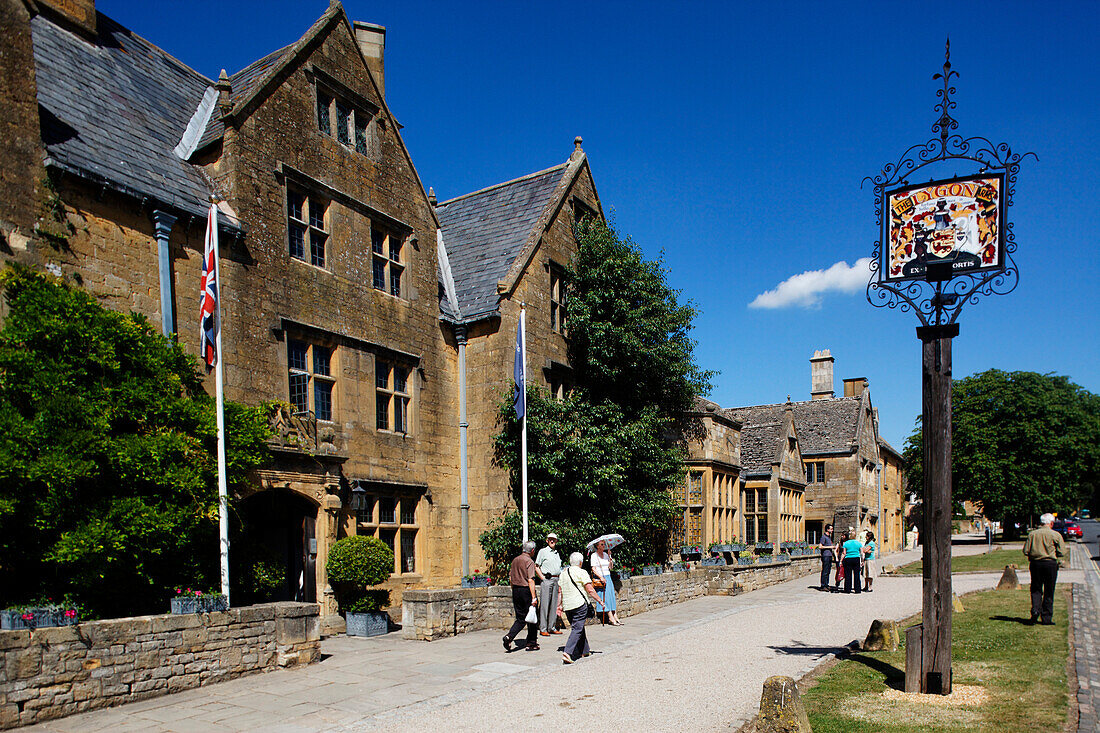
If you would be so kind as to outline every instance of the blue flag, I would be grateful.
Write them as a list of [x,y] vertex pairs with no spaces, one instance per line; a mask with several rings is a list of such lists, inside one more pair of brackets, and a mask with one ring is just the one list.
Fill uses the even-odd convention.
[[517,333],[515,347],[514,374],[515,389],[514,400],[514,407],[517,419],[521,419],[525,416],[526,406],[525,360],[524,348],[525,344],[525,313],[521,311]]

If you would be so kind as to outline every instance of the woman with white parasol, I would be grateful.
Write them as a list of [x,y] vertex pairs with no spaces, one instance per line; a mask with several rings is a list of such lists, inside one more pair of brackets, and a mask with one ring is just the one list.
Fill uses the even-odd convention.
[[616,615],[617,606],[614,585],[611,573],[614,562],[611,556],[610,549],[624,543],[624,538],[618,534],[605,534],[588,543],[587,548],[591,553],[590,562],[592,573],[593,584],[603,604],[602,610],[606,617],[605,623],[615,626],[624,625],[618,619]]

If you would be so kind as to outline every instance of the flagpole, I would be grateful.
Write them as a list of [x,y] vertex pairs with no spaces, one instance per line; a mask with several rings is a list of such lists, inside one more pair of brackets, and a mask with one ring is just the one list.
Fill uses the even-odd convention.
[[525,321],[525,305],[521,304],[520,321],[519,325],[521,337],[521,353],[523,357],[523,393],[524,407],[522,421],[521,448],[522,517],[522,536],[523,542],[527,542],[529,538],[528,523],[528,488],[527,465],[527,426],[526,391],[526,344]]
[[216,333],[215,337],[216,349],[215,376],[218,466],[218,500],[220,551],[220,579],[221,591],[229,605],[230,601],[229,572],[229,549],[225,437],[223,381],[222,320],[221,316],[222,282],[220,275],[220,257],[218,241],[216,204],[212,204],[212,215],[214,222],[212,229],[215,284],[218,290],[218,296],[216,302]]

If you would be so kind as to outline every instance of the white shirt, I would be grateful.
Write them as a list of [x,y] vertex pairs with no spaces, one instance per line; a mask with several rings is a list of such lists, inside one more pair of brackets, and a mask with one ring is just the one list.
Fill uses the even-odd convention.
[[604,582],[608,581],[610,577],[610,572],[611,558],[610,553],[606,553],[604,557],[601,558],[598,552],[593,552],[590,558],[590,562],[593,573],[599,575]]

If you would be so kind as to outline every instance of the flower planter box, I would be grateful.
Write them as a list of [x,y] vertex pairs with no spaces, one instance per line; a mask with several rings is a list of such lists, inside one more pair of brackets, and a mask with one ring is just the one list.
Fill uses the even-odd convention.
[[731,552],[743,552],[749,548],[743,543],[731,543],[729,546]]
[[680,562],[672,564],[671,569],[674,572],[689,571],[690,567],[687,563]]
[[789,562],[791,559],[791,555],[784,553],[782,553],[775,557],[775,562]]
[[642,567],[642,576],[654,576],[659,575],[663,573],[663,568],[658,565],[650,565]]
[[772,561],[772,557],[769,555],[761,555],[756,558],[756,564],[770,564]]
[[726,566],[727,564],[725,558],[721,557],[715,557],[711,558],[705,558],[700,561],[700,565],[705,567],[720,566]]
[[185,614],[205,612],[220,612],[227,611],[229,606],[226,597],[221,595],[212,596],[178,597],[170,599],[170,610],[172,614]]
[[462,578],[461,583],[461,588],[470,588],[487,587],[489,584],[489,579],[487,575],[477,575],[473,576],[467,576]]
[[749,566],[753,565],[755,561],[751,555],[749,556],[742,556],[737,558],[737,565],[742,566]]
[[733,552],[733,545],[727,544],[718,544],[711,547],[710,550],[712,552],[722,553]]
[[78,623],[80,613],[75,609],[68,609],[61,607],[39,607],[23,610],[6,609],[0,612],[0,629],[9,630],[31,629],[72,625]]
[[680,549],[680,553],[682,557],[687,556],[701,556],[703,552],[702,546],[682,546]]
[[755,543],[755,550],[759,553],[772,553],[774,550],[774,543],[768,542],[763,543]]
[[800,548],[794,548],[789,550],[789,554],[793,557],[802,556],[804,551]]
[[377,636],[387,634],[389,626],[389,619],[388,614],[381,612],[373,612],[369,613],[346,613],[346,632],[348,636]]
[[620,580],[629,579],[632,575],[631,571],[627,570],[616,570],[611,572],[616,574]]

